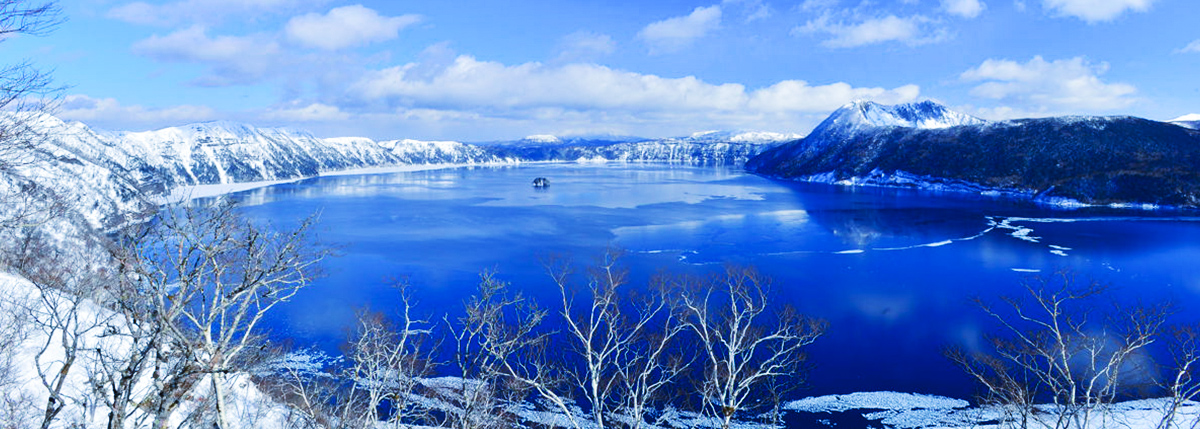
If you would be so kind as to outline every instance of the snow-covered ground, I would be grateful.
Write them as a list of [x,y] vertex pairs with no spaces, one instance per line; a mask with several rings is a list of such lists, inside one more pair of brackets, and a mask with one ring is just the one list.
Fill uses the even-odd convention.
[[995,407],[974,407],[961,400],[936,396],[891,392],[862,392],[845,395],[829,395],[790,402],[784,407],[791,411],[811,414],[819,421],[830,421],[835,414],[853,412],[874,423],[873,427],[904,429],[1003,429],[1013,428],[1048,429],[1054,428],[1115,429],[1195,428],[1200,422],[1200,403],[1190,401],[1183,404],[1170,421],[1163,420],[1170,405],[1168,399],[1147,399],[1115,403],[1106,409],[1096,410],[1092,413],[1092,419],[1079,426],[1066,426],[1054,420],[1059,414],[1052,405],[1039,406],[1024,427],[1018,422],[1004,422],[1005,411]]
[[[122,318],[89,299],[75,300],[53,290],[43,291],[27,280],[9,273],[0,273],[0,342],[0,412],[0,428],[37,428],[43,419],[50,390],[46,381],[65,373],[61,396],[66,402],[50,427],[78,429],[106,427],[109,410],[98,398],[96,390],[104,387],[92,383],[101,364],[96,350],[104,350],[111,354],[120,354],[129,347],[124,340]],[[230,429],[285,429],[288,409],[261,392],[247,374],[235,374],[227,381],[231,408],[228,413],[233,423]],[[152,388],[151,374],[148,370],[136,385],[134,403],[129,404],[131,416],[126,427],[133,428],[149,427],[149,417],[145,409],[136,405]],[[201,380],[174,414],[171,427],[179,427],[186,415],[210,394],[208,380]],[[62,329],[51,329],[67,325],[79,340],[78,352],[71,365],[64,370],[67,355]],[[66,315],[74,315],[74,321],[66,325],[60,324]]]

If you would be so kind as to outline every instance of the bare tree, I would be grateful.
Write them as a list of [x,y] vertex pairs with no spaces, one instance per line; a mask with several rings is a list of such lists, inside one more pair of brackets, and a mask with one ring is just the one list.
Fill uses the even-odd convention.
[[660,276],[654,280],[651,286],[654,297],[637,305],[635,320],[644,320],[645,325],[638,330],[631,343],[619,360],[618,371],[622,386],[618,396],[618,407],[628,420],[627,426],[637,429],[650,424],[658,426],[664,423],[662,413],[655,413],[656,419],[648,419],[652,411],[667,404],[667,392],[669,387],[680,379],[692,361],[685,357],[676,340],[687,328],[667,305],[664,295],[666,288]]
[[[392,321],[385,314],[363,310],[359,313],[357,331],[348,345],[347,357],[352,363],[346,375],[353,384],[352,393],[366,396],[362,400],[342,399],[358,409],[346,414],[345,424],[352,418],[357,419],[362,427],[375,427],[376,422],[381,421],[392,427],[398,427],[428,418],[428,408],[415,399],[419,392],[421,378],[433,371],[433,362],[426,341],[430,334],[429,321],[414,317],[412,300],[405,287],[401,284],[398,288],[401,294],[400,313],[397,320]],[[389,411],[383,416],[377,415],[377,410],[384,407]]]
[[[561,315],[565,324],[566,343],[580,357],[580,364],[569,371],[574,385],[583,390],[582,398],[590,405],[592,421],[597,429],[612,426],[609,415],[618,408],[625,415],[625,423],[634,428],[644,426],[648,409],[659,392],[683,371],[682,359],[672,355],[670,347],[673,338],[684,329],[668,309],[660,287],[651,288],[655,292],[635,301],[631,292],[625,291],[627,272],[619,267],[620,251],[609,248],[588,271],[586,285],[582,288],[572,287],[570,279],[572,272],[568,264],[547,263],[548,271],[558,287],[562,301]],[[651,331],[661,327],[660,333]]]
[[271,380],[274,388],[269,391],[277,402],[288,405],[284,423],[285,427],[299,429],[315,429],[332,426],[333,419],[339,415],[337,411],[338,406],[345,403],[345,384],[331,373],[304,371],[291,365],[285,365]]
[[[29,339],[37,339],[37,347],[34,356],[34,369],[47,395],[40,424],[41,428],[48,428],[61,417],[61,413],[72,403],[85,408],[92,403],[87,392],[72,388],[84,363],[93,350],[99,345],[96,339],[102,326],[109,322],[110,316],[97,308],[93,298],[98,296],[102,284],[113,280],[101,255],[67,253],[36,233],[30,233],[13,249],[7,261],[15,271],[32,284],[35,290],[24,304],[24,320],[30,323],[33,335]],[[72,416],[77,419],[84,416]]]
[[[1108,416],[1108,408],[1124,389],[1130,387],[1130,378],[1143,363],[1142,354],[1157,338],[1169,312],[1167,306],[1116,307],[1105,314],[1096,314],[1096,302],[1107,289],[1097,281],[1079,284],[1069,272],[1060,272],[1052,279],[1039,278],[1024,283],[1025,299],[1005,297],[999,307],[976,299],[981,309],[1001,326],[1001,333],[988,338],[991,351],[971,353],[953,348],[946,354],[984,387],[983,402],[997,406],[1004,413],[1007,424],[1019,427],[1076,428],[1101,427]],[[1037,406],[1040,401],[1048,401],[1052,406]]]
[[1157,427],[1161,429],[1182,428],[1186,427],[1193,428],[1200,427],[1200,416],[1193,416],[1190,422],[1181,421],[1180,409],[1187,403],[1200,398],[1200,378],[1197,373],[1200,369],[1200,325],[1193,324],[1173,327],[1171,334],[1170,352],[1173,360],[1161,387],[1168,394],[1163,416]]
[[149,300],[150,316],[163,332],[163,340],[156,345],[155,379],[157,383],[156,427],[164,427],[183,394],[202,376],[211,384],[217,424],[226,428],[225,377],[245,363],[238,361],[257,346],[259,324],[270,310],[293,296],[311,281],[317,264],[328,252],[312,243],[308,235],[314,218],[305,219],[294,229],[279,232],[253,223],[239,214],[232,203],[222,201],[213,205],[182,207],[165,210],[140,233],[135,234],[130,253],[140,283],[137,287],[143,299]]
[[103,284],[105,299],[102,304],[113,313],[99,336],[102,346],[94,349],[87,370],[89,383],[97,398],[109,411],[107,422],[107,429],[123,429],[133,413],[133,406],[147,393],[137,391],[157,361],[166,357],[157,354],[165,351],[162,325],[149,316],[154,314],[152,302],[145,297],[135,272],[126,271],[135,266],[136,262],[126,250],[120,247],[113,252],[113,257],[120,269],[117,278]]
[[826,331],[826,321],[805,317],[787,307],[775,312],[768,310],[770,280],[751,268],[731,267],[721,275],[705,278],[685,277],[677,281],[679,288],[677,312],[696,338],[704,370],[697,383],[704,414],[721,422],[723,428],[728,429],[737,417],[755,407],[758,390],[770,380],[795,375],[806,360],[804,349]]
[[[60,213],[64,205],[54,199],[42,198],[53,193],[24,178],[19,169],[39,159],[42,144],[48,138],[31,119],[36,118],[36,113],[45,111],[51,103],[47,101],[60,90],[52,84],[49,74],[37,69],[28,61],[0,65],[0,178],[0,229],[10,229],[42,223]],[[50,32],[63,21],[61,11],[54,2],[19,0],[0,0],[0,42],[16,36],[38,36]]]
[[[536,331],[547,313],[524,295],[509,293],[508,284],[496,278],[494,273],[485,271],[481,276],[477,293],[464,302],[465,314],[453,321],[445,319],[453,343],[455,364],[460,371],[460,379],[449,383],[441,397],[455,406],[447,414],[447,424],[454,428],[495,428],[508,427],[515,418],[509,408],[525,399],[528,391],[550,391],[556,381],[549,375],[543,359],[547,334]],[[562,408],[570,409],[563,403]]]
[[34,427],[36,419],[43,417],[36,414],[39,407],[32,395],[20,388],[20,377],[25,370],[17,362],[17,353],[21,346],[29,339],[32,329],[29,312],[31,297],[9,291],[0,302],[0,393],[0,412],[0,429]]

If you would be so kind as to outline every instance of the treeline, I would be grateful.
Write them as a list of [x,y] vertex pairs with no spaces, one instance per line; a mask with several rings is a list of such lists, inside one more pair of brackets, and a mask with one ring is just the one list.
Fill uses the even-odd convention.
[[311,427],[372,427],[381,422],[396,426],[419,425],[460,428],[535,426],[648,428],[683,418],[683,411],[711,426],[728,428],[738,420],[780,421],[782,399],[799,385],[806,358],[804,349],[826,331],[826,323],[771,304],[770,281],[753,269],[731,267],[713,276],[658,276],[647,286],[630,285],[613,250],[578,274],[565,263],[549,263],[546,271],[557,286],[560,298],[551,308],[542,307],[491,273],[482,273],[475,295],[465,300],[459,313],[434,320],[417,318],[407,289],[399,288],[401,306],[393,320],[380,313],[364,312],[345,352],[347,364],[321,376],[294,374],[273,387],[288,403],[304,405],[297,410]]

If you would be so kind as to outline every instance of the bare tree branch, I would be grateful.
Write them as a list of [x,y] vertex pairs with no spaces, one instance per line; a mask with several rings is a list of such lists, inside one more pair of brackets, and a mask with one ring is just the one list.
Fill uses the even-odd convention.
[[[1107,287],[1096,282],[1079,283],[1070,272],[1058,272],[1052,279],[1036,278],[1024,283],[1025,298],[1003,297],[1004,308],[997,308],[979,299],[975,303],[1002,328],[1000,332],[987,338],[991,351],[973,353],[957,348],[947,349],[947,355],[985,388],[982,401],[997,407],[1005,413],[1006,421],[1019,427],[1086,428],[1109,418],[1109,407],[1123,391],[1131,386],[1130,374],[1136,374],[1144,350],[1157,340],[1170,310],[1167,305],[1118,307],[1093,319],[1098,307],[1095,302],[1105,294]],[[1051,403],[1051,407],[1038,407],[1042,401]]]
[[756,405],[756,389],[774,379],[796,375],[806,358],[803,349],[823,334],[827,327],[826,321],[806,317],[788,309],[773,313],[767,309],[770,281],[751,268],[727,267],[723,275],[706,279],[686,278],[679,280],[679,298],[677,310],[698,341],[704,370],[700,383],[704,414],[721,421],[723,428],[728,429],[736,418]]

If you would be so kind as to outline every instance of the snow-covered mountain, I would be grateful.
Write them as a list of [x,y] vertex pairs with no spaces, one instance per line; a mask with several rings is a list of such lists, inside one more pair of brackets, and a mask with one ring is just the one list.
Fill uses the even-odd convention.
[[483,146],[502,159],[536,161],[551,161],[555,160],[601,162],[661,162],[693,165],[716,166],[726,165],[741,166],[750,158],[775,145],[803,137],[797,134],[747,131],[704,131],[686,137],[657,139],[617,138],[582,138],[578,137],[532,136],[518,141],[496,142]]
[[313,176],[322,172],[369,166],[389,165],[397,162],[388,149],[369,140],[349,139],[321,139],[300,130],[258,128],[247,125],[225,122],[209,122],[140,133],[121,133],[113,144],[126,149],[158,170],[157,176],[167,188],[178,186],[272,180]]
[[915,105],[879,106],[872,103],[853,103],[837,111],[806,138],[767,150],[746,163],[751,171],[777,177],[824,183],[942,189],[1026,197],[1054,203],[1123,204],[1130,203],[1195,207],[1200,206],[1200,132],[1161,122],[1132,117],[1098,117],[1076,116],[987,122],[946,109],[929,101]]
[[527,161],[598,161],[663,162],[696,165],[741,165],[751,157],[776,144],[797,139],[799,135],[762,132],[704,132],[681,138],[661,139],[604,138],[596,139],[539,135],[512,142],[473,144],[450,141],[423,141],[407,139],[376,141],[363,137],[319,138],[302,130],[263,128],[223,121],[201,123],[144,132],[109,132],[93,130],[79,122],[64,122],[50,115],[34,114],[19,121],[34,126],[42,137],[37,162],[20,172],[20,179],[11,176],[12,186],[20,186],[19,181],[36,182],[58,190],[68,197],[94,228],[107,228],[126,222],[128,216],[152,206],[149,201],[185,186],[296,179],[344,170],[401,165],[507,163]]
[[988,124],[988,121],[948,109],[944,106],[932,101],[894,105],[884,105],[870,101],[857,100],[846,104],[833,112],[799,143],[797,139],[789,139],[790,143],[779,145],[768,153],[758,156],[758,164],[768,163],[771,158],[783,163],[789,160],[811,158],[845,141],[891,129],[921,129],[930,130],[964,126]]
[[796,140],[805,136],[793,133],[781,133],[758,131],[725,131],[715,130],[713,131],[707,131],[697,132],[681,140],[696,142],[722,142],[752,144],[773,144]]
[[843,106],[835,111],[815,128],[807,138],[810,146],[819,146],[826,142],[836,142],[864,132],[874,132],[881,128],[897,127],[921,129],[937,129],[968,125],[981,125],[987,121],[968,115],[953,111],[933,101],[928,101],[888,106],[869,101],[854,101]]
[[[72,216],[81,216],[91,228],[106,228],[125,223],[128,216],[148,209],[152,205],[143,197],[146,181],[155,177],[148,173],[151,168],[146,163],[137,161],[127,153],[113,146],[111,142],[79,123],[66,123],[52,116],[29,114],[10,114],[0,117],[3,127],[23,127],[20,132],[30,137],[28,145],[2,151],[4,171],[0,171],[0,181],[6,189],[19,189],[20,194],[37,197],[38,201],[29,201],[49,210],[50,198],[70,202]],[[0,195],[11,195],[8,191]]]
[[1200,129],[1200,114],[1193,113],[1178,117],[1167,122],[1181,126],[1192,129]]
[[325,142],[350,144],[367,145],[376,145],[386,150],[392,158],[387,164],[419,165],[442,164],[461,164],[484,163],[505,161],[482,147],[475,145],[452,141],[426,141],[410,139],[389,140],[377,142],[364,138],[327,138]]

